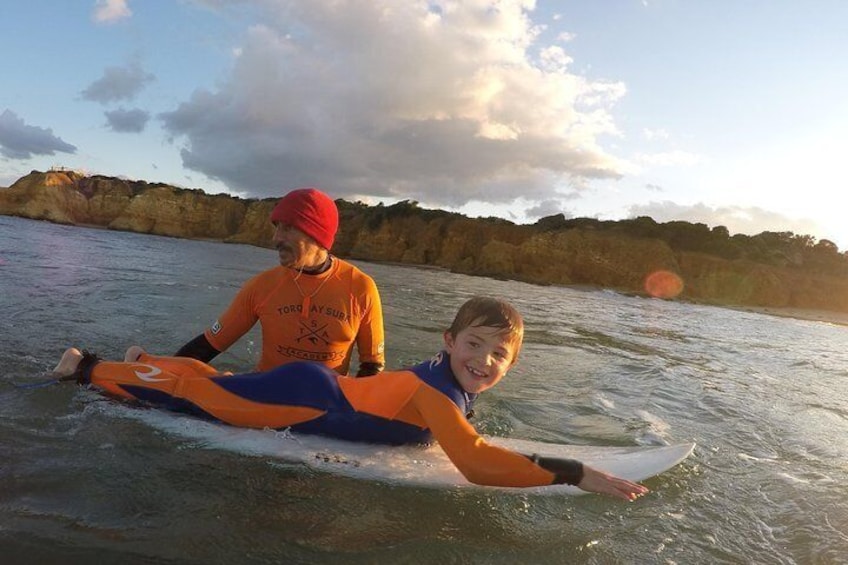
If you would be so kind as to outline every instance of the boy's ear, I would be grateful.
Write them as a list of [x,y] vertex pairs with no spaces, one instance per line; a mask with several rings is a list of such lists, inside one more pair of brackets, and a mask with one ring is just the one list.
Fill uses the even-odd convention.
[[511,369],[517,364],[519,355],[519,351],[516,350],[516,345],[511,345],[510,350],[512,358],[509,365],[509,369]]
[[450,332],[451,331],[445,331],[443,335],[444,342],[446,350],[450,353],[453,347],[455,342],[454,338]]

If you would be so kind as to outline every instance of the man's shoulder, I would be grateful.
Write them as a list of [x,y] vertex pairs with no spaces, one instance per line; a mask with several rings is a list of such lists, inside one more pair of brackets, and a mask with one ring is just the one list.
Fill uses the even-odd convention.
[[286,269],[278,265],[261,272],[253,276],[245,282],[245,286],[263,285],[273,283],[275,284],[281,279],[279,278],[285,275]]
[[372,277],[351,263],[335,256],[335,260],[339,262],[339,273],[349,273],[352,278],[366,281],[373,282]]

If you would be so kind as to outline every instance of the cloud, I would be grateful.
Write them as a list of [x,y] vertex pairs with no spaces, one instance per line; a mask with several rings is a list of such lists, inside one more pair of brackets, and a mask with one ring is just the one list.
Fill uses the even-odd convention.
[[[254,4],[264,9],[262,24],[251,27],[238,49],[231,75],[214,89],[199,90],[172,111],[160,114],[165,129],[182,147],[183,165],[227,184],[231,189],[258,196],[278,195],[283,189],[301,185],[320,185],[336,196],[361,195],[415,199],[445,206],[459,206],[470,201],[511,202],[520,194],[531,200],[552,197],[556,186],[591,179],[621,177],[623,163],[601,147],[600,138],[619,135],[609,110],[627,91],[621,83],[590,80],[566,71],[570,59],[563,48],[537,44],[539,29],[530,19],[533,3],[526,0],[399,2],[392,0],[319,0],[281,3],[268,0]],[[225,9],[223,5],[207,0],[206,4]]]
[[98,23],[113,23],[122,19],[129,18],[132,14],[127,4],[127,0],[97,0],[92,15],[92,19]]
[[113,111],[107,111],[104,113],[107,119],[108,126],[115,132],[130,133],[138,133],[143,131],[150,118],[150,113],[139,109],[125,109],[121,108]]
[[142,91],[146,84],[155,80],[155,76],[143,70],[139,63],[131,63],[124,67],[108,67],[104,69],[103,76],[92,83],[80,93],[83,99],[105,104],[121,100],[132,100]]
[[703,158],[696,154],[680,150],[673,150],[673,151],[653,153],[650,154],[642,153],[637,154],[633,159],[634,162],[644,165],[654,167],[692,166],[702,163]]
[[13,159],[27,159],[36,155],[53,155],[58,152],[74,154],[77,148],[54,135],[52,129],[28,125],[15,113],[7,109],[0,116],[0,154]]
[[[25,173],[18,173],[17,171],[9,170],[3,170],[0,174],[0,187],[5,188],[9,187],[22,177]],[[6,159],[3,160],[8,162]]]
[[757,207],[723,206],[713,208],[702,203],[691,205],[682,205],[667,201],[630,206],[629,211],[630,217],[648,216],[659,222],[664,222],[680,220],[695,223],[703,223],[711,227],[722,225],[728,228],[731,234],[740,233],[750,235],[755,235],[764,231],[790,231],[800,235],[816,234],[822,232],[822,226],[810,219],[796,219]]
[[661,128],[656,129],[644,128],[643,130],[643,134],[646,140],[651,141],[659,139],[662,140],[666,140],[670,137],[669,132]]

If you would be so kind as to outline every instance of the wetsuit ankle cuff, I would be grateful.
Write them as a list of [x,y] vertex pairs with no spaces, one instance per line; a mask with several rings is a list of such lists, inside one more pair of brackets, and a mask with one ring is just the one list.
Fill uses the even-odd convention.
[[82,350],[82,357],[75,373],[77,377],[76,379],[78,384],[86,385],[91,383],[91,373],[95,365],[102,360],[97,355],[86,350]]

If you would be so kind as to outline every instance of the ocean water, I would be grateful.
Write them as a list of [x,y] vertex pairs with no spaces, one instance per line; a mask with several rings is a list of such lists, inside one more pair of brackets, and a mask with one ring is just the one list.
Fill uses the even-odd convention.
[[[537,286],[406,267],[359,263],[379,283],[384,304],[389,365],[396,368],[424,359],[440,348],[441,334],[459,305],[475,293],[507,297],[524,313],[528,331],[520,363],[502,383],[479,400],[475,425],[487,434],[554,442],[626,446],[697,441],[695,454],[674,469],[646,482],[653,493],[631,504],[599,496],[543,496],[484,489],[419,489],[335,475],[269,458],[248,456],[171,434],[115,412],[113,402],[70,384],[23,391],[13,384],[37,380],[71,344],[114,358],[136,342],[157,353],[170,353],[214,320],[246,278],[276,263],[275,253],[266,249],[70,227],[0,216],[0,563],[664,563],[848,563],[848,327],[593,291]],[[214,363],[221,369],[248,370],[258,356],[258,334],[253,333]]]

